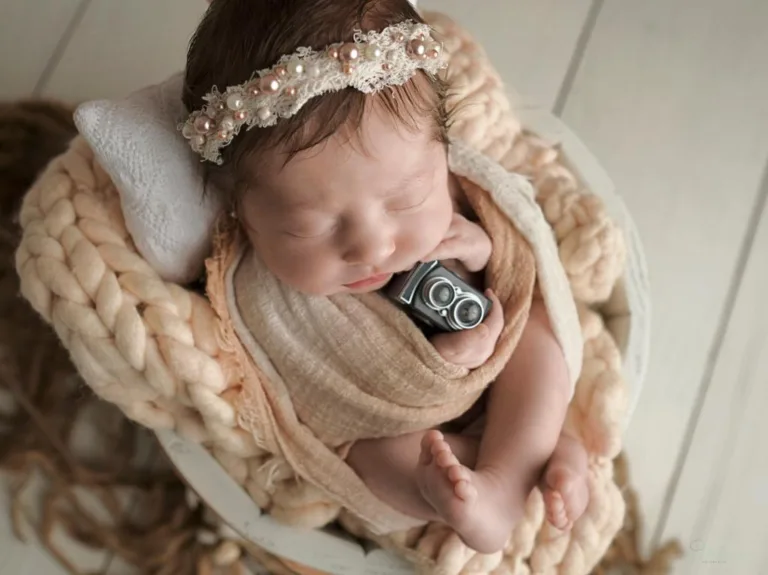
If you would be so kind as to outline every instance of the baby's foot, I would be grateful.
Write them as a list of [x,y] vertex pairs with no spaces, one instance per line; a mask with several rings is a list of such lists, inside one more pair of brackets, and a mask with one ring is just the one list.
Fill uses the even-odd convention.
[[477,496],[477,491],[471,483],[470,471],[458,461],[450,446],[440,432],[433,430],[426,433],[422,440],[419,464],[418,482],[423,495],[435,509],[442,518],[451,517],[457,517],[463,514],[465,509]]
[[468,546],[481,553],[493,553],[502,549],[506,544],[516,521],[522,514],[525,502],[525,496],[510,507],[501,483],[492,475],[472,471],[460,463],[440,432],[430,430],[423,438],[417,480],[423,497],[434,509],[440,519],[454,529]]
[[587,482],[587,476],[588,472],[586,451],[580,442],[566,435],[561,435],[560,439],[544,473],[542,488],[548,521],[557,528],[563,530],[570,530],[584,512],[589,502],[589,492]]

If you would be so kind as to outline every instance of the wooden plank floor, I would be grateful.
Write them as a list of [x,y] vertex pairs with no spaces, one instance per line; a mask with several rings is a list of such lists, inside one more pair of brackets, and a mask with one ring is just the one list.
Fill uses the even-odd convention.
[[703,382],[703,392],[696,407],[697,415],[669,507],[659,527],[663,535],[688,534],[687,545],[690,551],[681,570],[687,573],[718,574],[760,574],[768,572],[768,552],[763,545],[768,527],[768,452],[765,448],[768,426],[765,409],[768,404],[768,313],[763,299],[768,292],[768,170],[764,174],[754,218],[746,241],[749,248],[739,263],[738,277],[730,303],[732,310],[724,324],[716,358]]
[[[768,401],[768,312],[759,312],[762,297],[768,292],[768,215],[766,210],[768,150],[768,34],[768,4],[762,0],[517,0],[480,4],[466,0],[422,0],[421,6],[451,13],[480,39],[507,82],[527,103],[537,103],[558,112],[604,163],[634,215],[644,241],[651,273],[653,309],[653,356],[644,389],[626,440],[634,481],[640,491],[650,542],[678,536],[688,554],[676,571],[682,574],[728,573],[735,575],[768,573],[768,558],[763,543],[768,513],[768,460],[762,445],[768,429],[761,411]],[[117,96],[159,80],[183,66],[186,43],[204,7],[203,0],[0,0],[0,98],[12,98],[35,92],[72,101]],[[19,544],[0,520],[0,575],[58,572],[35,546]]]
[[40,81],[46,77],[51,64],[62,47],[60,43],[69,36],[70,27],[76,25],[80,12],[81,0],[27,0],[20,2],[13,0],[0,0],[0,98],[22,97],[36,90]]
[[[768,44],[762,28],[768,23],[768,5],[750,0],[737,0],[726,5],[718,0],[651,0],[641,3],[630,0],[613,0],[602,7],[562,116],[603,161],[635,216],[648,253],[654,310],[653,357],[642,399],[626,441],[651,534],[657,538],[673,498],[686,486],[674,491],[676,475],[691,439],[688,429],[694,424],[709,363],[716,360],[718,330],[729,313],[728,301],[768,154],[768,117],[763,113],[768,87],[765,76],[755,72],[764,68]],[[684,545],[690,546],[697,536],[680,530]]]

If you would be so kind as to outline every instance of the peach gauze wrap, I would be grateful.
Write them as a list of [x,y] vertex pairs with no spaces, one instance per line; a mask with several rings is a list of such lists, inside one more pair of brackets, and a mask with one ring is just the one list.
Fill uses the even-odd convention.
[[381,294],[343,295],[320,297],[305,296],[280,283],[247,248],[239,233],[223,230],[218,238],[216,255],[208,263],[209,294],[220,319],[225,345],[243,376],[238,412],[240,425],[251,432],[261,447],[283,456],[300,477],[314,484],[380,534],[400,530],[419,523],[389,507],[373,495],[340,456],[344,446],[359,439],[396,436],[436,426],[465,414],[499,373],[513,353],[526,322],[537,281],[556,336],[564,352],[573,385],[580,373],[583,344],[575,305],[564,270],[561,265],[552,231],[534,200],[533,189],[523,177],[511,173],[459,142],[452,142],[449,154],[450,165],[493,244],[493,252],[486,270],[486,284],[494,290],[504,306],[505,326],[493,356],[481,367],[472,371],[454,366],[442,359],[415,324]]

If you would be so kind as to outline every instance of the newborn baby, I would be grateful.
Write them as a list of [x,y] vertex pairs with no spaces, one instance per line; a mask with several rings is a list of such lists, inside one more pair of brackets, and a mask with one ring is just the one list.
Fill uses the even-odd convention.
[[[482,274],[494,246],[478,222],[447,162],[449,115],[445,86],[429,62],[440,58],[440,47],[428,35],[393,39],[392,58],[384,57],[378,45],[361,43],[353,31],[381,31],[405,22],[424,22],[406,0],[214,0],[192,42],[187,63],[184,100],[192,115],[183,131],[194,150],[207,159],[206,176],[228,198],[256,254],[275,277],[298,292],[319,296],[377,291],[395,275],[422,261],[439,260],[482,289]],[[352,445],[346,460],[374,493],[397,510],[422,520],[446,522],[471,547],[483,553],[503,549],[533,487],[541,486],[550,523],[567,530],[584,511],[588,502],[586,453],[580,442],[562,431],[572,387],[563,353],[551,329],[543,301],[534,299],[526,326],[511,359],[487,392],[482,432],[449,434],[433,429],[391,438],[362,439]],[[213,87],[241,86],[253,96],[278,93],[283,78],[304,74],[321,79],[332,64],[354,79],[361,61],[379,61],[383,72],[405,72],[384,89],[362,91],[366,86],[303,91],[286,87],[277,109],[247,107],[234,91],[225,101],[232,114],[223,119],[200,113]],[[483,324],[471,330],[435,335],[431,341],[444,360],[471,369],[481,366],[492,354],[504,326],[503,307],[492,291],[485,292],[494,304]],[[330,64],[305,66],[299,58],[282,58],[305,46],[327,54]],[[236,133],[233,126],[253,119],[253,128]],[[255,71],[271,70],[253,82]]]

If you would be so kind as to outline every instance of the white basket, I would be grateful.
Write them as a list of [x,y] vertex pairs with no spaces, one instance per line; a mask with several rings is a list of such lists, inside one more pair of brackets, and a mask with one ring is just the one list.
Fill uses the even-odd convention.
[[[404,560],[383,550],[366,550],[353,540],[322,531],[301,530],[280,524],[262,512],[250,497],[204,448],[169,431],[159,431],[157,437],[173,463],[189,485],[208,506],[242,538],[273,554],[309,568],[336,575],[411,575],[414,568]],[[629,420],[639,398],[649,356],[650,314],[649,290],[646,264],[642,246],[633,221],[611,180],[583,143],[557,118],[548,111],[535,108],[517,110],[524,127],[548,141],[559,143],[571,170],[585,183],[586,187],[605,201],[610,214],[623,230],[626,236],[628,251],[627,269],[608,303],[601,309],[623,355],[623,371],[630,390]]]

